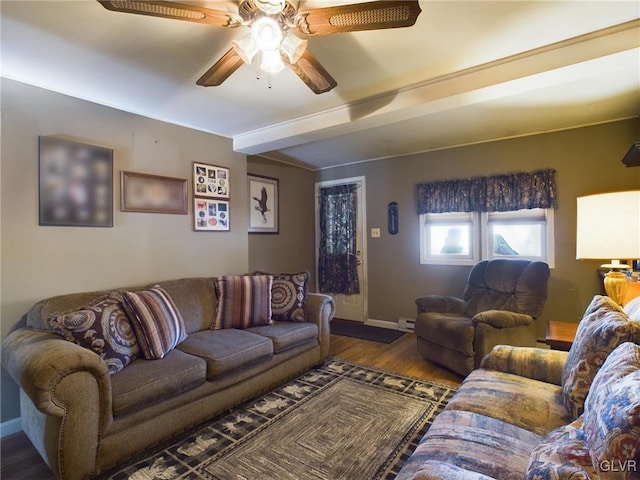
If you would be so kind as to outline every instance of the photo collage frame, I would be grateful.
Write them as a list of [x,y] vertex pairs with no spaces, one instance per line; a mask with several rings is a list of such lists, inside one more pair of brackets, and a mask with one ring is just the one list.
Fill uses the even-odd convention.
[[230,174],[229,168],[197,162],[193,162],[194,219],[194,231],[230,231]]

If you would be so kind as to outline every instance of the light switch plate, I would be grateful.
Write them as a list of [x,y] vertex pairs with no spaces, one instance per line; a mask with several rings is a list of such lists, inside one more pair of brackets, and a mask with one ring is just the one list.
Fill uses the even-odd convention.
[[380,238],[381,232],[380,228],[371,228],[371,237],[374,238]]

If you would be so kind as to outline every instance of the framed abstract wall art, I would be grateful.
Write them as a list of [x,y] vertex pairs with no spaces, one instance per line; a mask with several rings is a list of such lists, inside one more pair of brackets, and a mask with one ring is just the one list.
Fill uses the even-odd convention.
[[279,180],[275,178],[249,174],[247,175],[248,181],[249,227],[249,233],[264,233],[279,234]]
[[187,195],[188,183],[187,179],[169,177],[133,172],[121,171],[121,212],[134,212],[180,214],[188,214],[188,204]]
[[84,144],[49,136],[39,136],[39,225],[48,226],[113,227],[113,150]]

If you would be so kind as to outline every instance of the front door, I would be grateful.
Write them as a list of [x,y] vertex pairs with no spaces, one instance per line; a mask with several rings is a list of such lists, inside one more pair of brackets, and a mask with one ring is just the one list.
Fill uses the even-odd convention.
[[365,322],[367,318],[366,245],[365,228],[366,211],[365,204],[366,193],[364,176],[316,183],[316,283],[318,291],[332,296],[336,305],[336,318]]

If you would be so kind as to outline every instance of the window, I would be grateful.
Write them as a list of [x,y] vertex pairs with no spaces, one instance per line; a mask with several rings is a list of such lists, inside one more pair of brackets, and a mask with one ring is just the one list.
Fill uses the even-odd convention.
[[552,268],[554,263],[553,232],[553,209],[542,209],[538,208],[506,212],[472,213],[445,213],[420,215],[420,243],[421,251],[420,260],[422,264],[473,265],[481,259],[506,258],[515,258],[546,261]]

